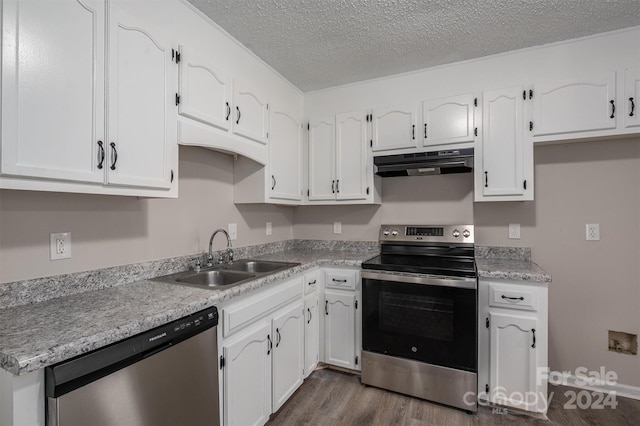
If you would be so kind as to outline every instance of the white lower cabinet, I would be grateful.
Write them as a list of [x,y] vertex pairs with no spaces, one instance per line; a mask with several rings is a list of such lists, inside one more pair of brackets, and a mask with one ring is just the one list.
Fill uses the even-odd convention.
[[547,283],[533,283],[495,280],[487,281],[480,279],[479,284],[479,358],[478,383],[480,399],[489,403],[507,406],[529,411],[545,413],[548,407],[546,370],[547,370],[548,327],[547,312]]
[[273,343],[272,360],[272,384],[273,388],[272,401],[272,411],[276,412],[288,399],[302,383],[304,366],[304,328],[303,302],[299,301],[290,305],[275,315],[272,320]]
[[225,425],[261,425],[266,423],[271,413],[271,387],[272,377],[271,354],[272,337],[271,332],[271,323],[264,321],[258,325],[247,330],[231,343],[225,343],[222,352],[224,358],[223,379],[223,413]]
[[319,301],[318,294],[315,292],[306,296],[304,302],[305,324],[305,329],[304,372],[304,378],[308,377],[313,372],[317,365],[319,360],[319,343],[320,339],[319,318]]
[[349,369],[355,369],[356,346],[355,337],[355,306],[356,298],[355,293],[337,290],[325,290],[325,297],[324,316],[325,328],[325,363]]

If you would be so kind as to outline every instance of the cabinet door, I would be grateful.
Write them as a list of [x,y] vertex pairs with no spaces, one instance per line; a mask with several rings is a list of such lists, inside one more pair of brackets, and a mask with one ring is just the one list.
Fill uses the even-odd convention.
[[107,167],[108,184],[160,188],[170,188],[173,178],[172,166],[177,155],[176,84],[176,68],[171,59],[173,46],[165,39],[160,31],[137,16],[128,12],[124,3],[110,2],[109,33],[109,89]]
[[538,363],[538,351],[535,340],[537,330],[539,338],[539,328],[535,317],[506,314],[490,313],[490,402],[502,404],[531,411],[536,410],[538,400],[546,395],[537,394],[536,376]]
[[474,141],[474,107],[476,100],[475,96],[471,94],[426,101],[423,104],[423,126],[422,131],[423,145],[426,146],[470,142]]
[[243,333],[229,345],[225,344],[222,349],[225,361],[223,391],[224,425],[262,425],[266,423],[271,412],[271,358],[272,345],[271,324],[265,322]]
[[271,131],[269,147],[269,161],[268,166],[270,173],[269,185],[270,197],[276,199],[301,200],[301,175],[302,131],[301,124],[289,114],[274,109],[271,118]]
[[327,290],[325,293],[325,304],[324,308],[325,326],[325,362],[329,364],[351,369],[355,368],[355,294],[338,292]]
[[104,162],[100,162],[103,152],[99,145],[105,146],[104,109],[105,6],[104,1],[87,0],[82,2],[71,0],[52,1],[46,0],[33,0],[27,1],[5,0],[2,5],[2,123],[1,174],[100,183],[104,182]]
[[416,132],[417,110],[416,104],[411,104],[388,108],[374,109],[372,113],[372,151],[381,151],[408,148],[416,148],[419,140]]
[[336,150],[337,154],[336,169],[336,199],[341,200],[355,200],[366,199],[367,173],[373,172],[368,168],[367,131],[366,113],[362,112],[340,114],[336,116]]
[[610,72],[603,75],[574,78],[554,82],[535,84],[533,88],[533,136],[559,135],[577,132],[612,129],[616,128],[616,116],[618,112],[614,113],[616,88],[615,87],[615,72]]
[[[477,201],[484,196],[522,196],[525,192],[525,176],[524,172],[525,148],[525,139],[523,133],[523,87],[517,87],[506,89],[484,92],[483,97],[483,135],[480,149],[475,158],[477,175],[475,192]],[[532,157],[526,160],[533,162]]]
[[305,297],[304,311],[305,313],[305,345],[304,378],[308,377],[313,372],[317,365],[319,360],[319,318],[318,311],[319,299],[317,293],[313,293]]
[[234,86],[233,102],[236,111],[232,111],[232,116],[234,120],[232,124],[233,129],[233,133],[253,140],[263,144],[267,144],[269,128],[268,104],[266,100],[266,96],[260,92],[246,85],[242,81],[234,80],[233,86]]
[[640,69],[625,69],[625,96],[623,101],[626,106],[624,110],[625,126],[626,128],[635,127],[640,127],[640,116],[639,112],[640,102]]
[[277,411],[288,399],[303,382],[304,364],[304,329],[305,319],[303,313],[303,303],[300,301],[289,306],[273,317],[272,328],[274,337],[273,362],[273,393],[273,412]]
[[335,140],[334,117],[311,120],[309,124],[308,146],[309,148],[309,193],[308,197],[309,201],[326,200],[331,200],[335,199]]
[[229,130],[231,121],[231,79],[227,74],[217,68],[210,57],[201,56],[186,46],[180,46],[180,65],[179,69],[180,99],[178,110],[179,114],[223,130]]

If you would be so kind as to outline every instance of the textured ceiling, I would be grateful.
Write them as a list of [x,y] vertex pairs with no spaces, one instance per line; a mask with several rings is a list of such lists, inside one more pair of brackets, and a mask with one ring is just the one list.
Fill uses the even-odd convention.
[[633,26],[640,25],[640,0],[269,0],[187,0],[195,6],[304,92],[372,78],[380,77],[542,44]]

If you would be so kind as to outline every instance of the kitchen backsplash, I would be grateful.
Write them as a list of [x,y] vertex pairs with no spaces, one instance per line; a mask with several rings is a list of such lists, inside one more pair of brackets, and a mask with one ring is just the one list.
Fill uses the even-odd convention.
[[[194,259],[199,257],[204,264],[207,254],[199,253],[195,254],[153,261],[124,265],[81,272],[0,284],[0,309],[40,302],[59,297],[117,286],[185,270],[194,264]],[[343,250],[350,251],[374,249],[378,247],[378,241],[334,241],[312,240],[288,240],[284,241],[234,248],[234,255],[235,259],[250,258],[275,252],[290,250]],[[220,252],[214,252],[214,260]]]

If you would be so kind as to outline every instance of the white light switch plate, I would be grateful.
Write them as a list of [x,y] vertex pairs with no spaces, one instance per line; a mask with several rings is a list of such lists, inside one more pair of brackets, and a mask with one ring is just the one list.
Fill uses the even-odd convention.
[[228,226],[228,233],[231,240],[237,240],[237,224],[233,223],[230,223]]
[[71,234],[68,232],[64,233],[50,233],[50,260],[57,260],[71,258]]

